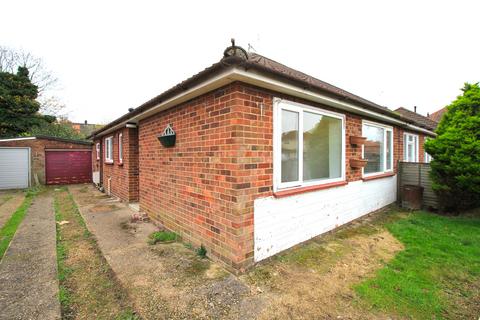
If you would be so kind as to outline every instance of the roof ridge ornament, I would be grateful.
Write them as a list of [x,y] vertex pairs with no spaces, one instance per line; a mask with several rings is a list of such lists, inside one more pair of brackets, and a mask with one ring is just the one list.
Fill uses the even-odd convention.
[[231,40],[231,46],[227,47],[224,52],[224,58],[233,57],[237,57],[246,60],[248,60],[248,54],[246,50],[239,46],[236,46],[234,37]]

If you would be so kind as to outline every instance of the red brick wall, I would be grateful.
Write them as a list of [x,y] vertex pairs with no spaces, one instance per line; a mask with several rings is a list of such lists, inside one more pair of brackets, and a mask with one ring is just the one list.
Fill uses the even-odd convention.
[[395,161],[395,171],[397,171],[397,161],[404,161],[404,133],[409,133],[413,134],[418,135],[419,151],[419,162],[424,162],[424,154],[425,150],[424,148],[424,144],[426,140],[426,135],[419,133],[406,130],[399,128],[394,128],[395,134],[394,132],[395,141],[394,139]]
[[[270,190],[272,169],[269,159],[271,155],[271,131],[268,120],[264,126],[254,113],[247,113],[252,107],[240,104],[238,84],[227,87],[141,121],[139,127],[140,205],[151,217],[173,230],[181,234],[185,241],[198,245],[202,244],[206,246],[210,256],[215,257],[236,268],[246,259],[245,252],[251,255],[252,249],[252,233],[253,213],[245,209],[245,193],[251,192],[268,194]],[[175,148],[164,148],[156,138],[170,122],[178,135]],[[250,153],[257,160],[241,159],[244,153]],[[257,121],[257,128],[246,125],[252,121]],[[267,111],[270,118],[272,113]],[[251,174],[257,175],[254,179]],[[262,132],[262,137],[257,136]]]
[[37,175],[38,179],[41,184],[45,184],[45,149],[83,149],[90,150],[91,147],[89,145],[81,144],[77,144],[69,142],[65,142],[53,140],[41,139],[33,139],[29,140],[3,141],[0,141],[0,147],[31,147],[31,184],[33,185],[35,182],[35,175]]
[[362,118],[359,116],[351,114],[346,114],[346,131],[345,144],[346,148],[345,152],[346,156],[345,163],[345,167],[346,177],[347,181],[352,181],[361,180],[362,176],[362,168],[352,168],[349,163],[349,159],[362,159],[362,147],[353,145],[349,142],[351,136],[362,136]]
[[[248,267],[253,261],[253,207],[255,199],[272,195],[273,187],[273,156],[272,151],[273,139],[273,97],[279,97],[338,112],[329,107],[238,83],[235,83],[143,120],[139,123],[140,206],[155,220],[181,234],[185,241],[198,245],[203,244],[207,249],[210,256],[217,258],[236,269]],[[350,135],[361,135],[362,117],[344,112],[346,116],[346,177],[349,182],[361,179],[361,169],[352,169],[349,164],[350,157],[361,158],[361,147],[350,146],[349,139]],[[156,138],[170,122],[178,136],[176,146],[172,148],[164,148]],[[394,160],[396,169],[398,160],[403,158],[403,131],[394,127]]]
[[[125,201],[130,202],[137,202],[139,197],[138,188],[138,178],[139,174],[138,167],[138,130],[134,128],[122,128],[110,134],[105,135],[102,139],[95,139],[93,147],[92,157],[93,171],[99,171],[101,165],[103,170],[102,180],[102,184],[108,193],[108,181],[110,178],[110,191],[112,195],[116,196]],[[113,137],[113,163],[106,163],[104,158],[105,148],[105,139],[109,137]],[[122,133],[123,161],[120,163],[119,154],[119,134]],[[94,146],[101,141],[100,155],[100,159],[97,159],[96,146]]]

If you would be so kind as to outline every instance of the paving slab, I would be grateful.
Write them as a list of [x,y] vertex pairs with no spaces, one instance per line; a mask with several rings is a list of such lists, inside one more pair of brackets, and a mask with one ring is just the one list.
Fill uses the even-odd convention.
[[0,263],[0,319],[61,319],[58,295],[58,283],[56,253],[56,234],[55,219],[52,196],[50,192],[46,192],[37,196],[33,201]]

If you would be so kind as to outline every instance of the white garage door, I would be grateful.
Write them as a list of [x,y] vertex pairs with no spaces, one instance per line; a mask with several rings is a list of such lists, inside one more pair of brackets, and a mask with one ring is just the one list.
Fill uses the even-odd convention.
[[29,185],[29,169],[30,165],[29,148],[0,148],[0,189],[8,189],[27,188]]

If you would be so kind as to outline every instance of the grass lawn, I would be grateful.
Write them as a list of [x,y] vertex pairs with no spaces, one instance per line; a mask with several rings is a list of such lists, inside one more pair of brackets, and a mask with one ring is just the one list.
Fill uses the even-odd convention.
[[137,319],[132,310],[131,304],[123,287],[119,284],[107,262],[102,255],[93,236],[86,227],[85,223],[78,210],[72,197],[66,188],[59,188],[55,193],[55,210],[57,225],[57,258],[60,287],[60,299],[63,319]]
[[399,240],[404,244],[405,250],[401,251],[383,268],[378,271],[374,278],[365,281],[354,287],[360,298],[360,304],[365,307],[388,313],[392,313],[417,319],[445,318],[452,319],[477,319],[480,314],[480,216],[460,217],[447,217],[424,212],[416,212],[386,224],[387,229]]
[[0,261],[3,256],[9,245],[18,227],[22,221],[27,211],[30,206],[32,201],[36,194],[37,194],[38,190],[34,189],[30,189],[26,192],[26,196],[21,206],[16,210],[5,224],[0,230]]

